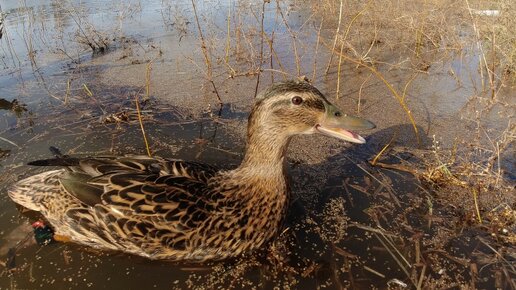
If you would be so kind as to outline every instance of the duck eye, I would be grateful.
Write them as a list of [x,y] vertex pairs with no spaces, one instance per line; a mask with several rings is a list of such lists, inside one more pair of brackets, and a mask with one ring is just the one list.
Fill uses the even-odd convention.
[[303,99],[299,96],[294,96],[291,101],[293,101],[291,102],[295,105],[300,105],[303,101]]

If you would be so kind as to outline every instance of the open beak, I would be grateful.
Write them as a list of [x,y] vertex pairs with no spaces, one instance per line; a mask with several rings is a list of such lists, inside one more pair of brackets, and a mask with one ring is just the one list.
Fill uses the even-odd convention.
[[326,104],[326,111],[325,115],[319,123],[315,126],[315,130],[320,133],[350,142],[362,144],[366,143],[365,139],[361,136],[352,131],[357,130],[361,130],[372,129],[376,127],[372,122],[358,117],[347,115],[343,113],[335,106],[331,104]]

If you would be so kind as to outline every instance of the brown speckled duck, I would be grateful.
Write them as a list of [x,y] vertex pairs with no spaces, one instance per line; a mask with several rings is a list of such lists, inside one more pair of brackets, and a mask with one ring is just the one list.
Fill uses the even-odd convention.
[[320,91],[307,83],[290,81],[273,85],[259,95],[248,121],[248,141],[244,159],[238,168],[227,171],[196,162],[137,156],[85,158],[66,158],[43,160],[29,163],[33,165],[59,165],[65,168],[45,172],[20,181],[9,190],[9,196],[17,203],[29,209],[41,212],[51,224],[56,233],[78,243],[98,248],[122,251],[154,259],[166,259],[178,261],[199,262],[224,259],[257,249],[279,232],[289,201],[290,193],[286,178],[286,165],[285,156],[290,139],[295,135],[320,133],[355,143],[365,143],[364,139],[351,131],[374,128],[374,124],[366,120],[348,115],[329,102]]

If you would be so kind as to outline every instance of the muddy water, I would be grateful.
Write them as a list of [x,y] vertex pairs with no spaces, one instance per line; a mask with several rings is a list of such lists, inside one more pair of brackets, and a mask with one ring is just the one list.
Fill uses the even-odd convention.
[[[1,161],[0,228],[0,260],[14,259],[14,265],[0,265],[0,289],[32,289],[36,288],[81,289],[260,288],[293,287],[302,289],[352,287],[361,289],[394,287],[417,280],[422,264],[415,265],[414,240],[419,234],[427,237],[439,234],[439,226],[447,226],[448,220],[433,221],[428,215],[432,195],[408,174],[371,169],[366,162],[396,133],[401,146],[416,147],[417,143],[405,117],[382,83],[346,66],[338,104],[350,112],[359,112],[376,122],[379,128],[368,135],[368,144],[359,148],[319,136],[298,138],[293,142],[289,160],[295,198],[286,223],[287,229],[273,251],[269,250],[235,260],[206,265],[187,265],[148,260],[120,253],[105,253],[67,243],[38,246],[32,241],[30,223],[38,216],[19,209],[7,197],[5,188],[20,178],[43,170],[24,166],[27,161],[50,157],[49,146],[59,147],[65,154],[84,156],[110,154],[145,154],[140,128],[135,119],[134,96],[145,98],[149,76],[149,99],[142,105],[145,128],[154,155],[202,161],[230,168],[240,162],[244,145],[245,127],[256,84],[257,57],[260,53],[260,17],[262,7],[253,1],[198,1],[197,10],[204,37],[212,53],[213,77],[225,106],[219,111],[215,94],[208,81],[191,1],[26,1],[8,0],[0,4],[5,17],[5,33],[1,40],[0,103],[0,154]],[[322,77],[329,53],[320,47],[315,55],[319,23],[315,20],[307,2],[281,1],[282,16],[274,3],[265,6],[264,29],[274,42],[274,61],[264,64],[259,89],[279,80],[296,76],[298,71],[311,78],[315,62],[315,84],[333,100],[335,93],[335,70]],[[431,67],[428,74],[415,80],[408,101],[420,127],[422,145],[431,145],[433,133],[444,143],[451,144],[464,127],[457,115],[480,86],[475,56],[472,52],[465,60],[457,56]],[[467,280],[470,268],[444,264],[441,269],[426,273],[435,284]],[[224,62],[228,12],[231,25],[229,62]],[[402,87],[410,76],[406,73],[392,73],[388,79]],[[474,245],[465,245],[460,235],[455,255],[466,256]],[[299,63],[295,58],[289,29],[296,32]],[[321,34],[330,44],[332,27],[322,29]],[[388,241],[394,241],[400,254],[393,254]],[[387,231],[379,233],[376,224],[384,224]],[[414,266],[408,267],[399,255],[403,255]],[[10,248],[17,248],[14,256],[7,253]],[[488,276],[482,283],[489,285],[492,277]],[[401,158],[418,161],[409,154]],[[270,52],[267,41],[264,50]]]

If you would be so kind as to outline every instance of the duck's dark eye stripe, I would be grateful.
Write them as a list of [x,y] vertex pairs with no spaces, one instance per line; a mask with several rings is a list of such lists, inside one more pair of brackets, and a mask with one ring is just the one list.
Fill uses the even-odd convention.
[[320,111],[324,111],[325,109],[325,107],[323,101],[318,99],[308,99],[306,100],[305,101],[305,105],[309,107],[313,108]]

